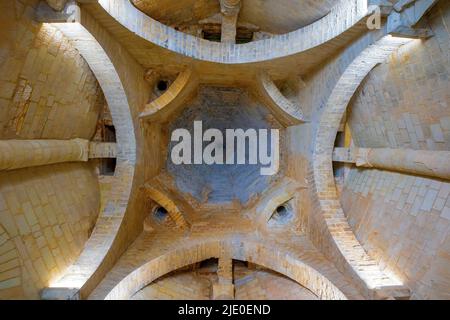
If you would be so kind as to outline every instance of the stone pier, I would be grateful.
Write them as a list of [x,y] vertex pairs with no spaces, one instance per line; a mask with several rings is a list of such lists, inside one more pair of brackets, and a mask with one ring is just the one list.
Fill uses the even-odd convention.
[[217,283],[213,284],[213,299],[218,300],[233,300],[234,298],[233,270],[233,262],[230,256],[224,256],[219,258],[218,269],[217,273],[219,279]]

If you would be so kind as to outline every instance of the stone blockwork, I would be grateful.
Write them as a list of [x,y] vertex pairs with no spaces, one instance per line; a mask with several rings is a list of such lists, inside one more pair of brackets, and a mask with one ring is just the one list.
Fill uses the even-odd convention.
[[53,9],[57,11],[59,11],[63,10],[67,2],[67,0],[46,0],[49,6]]
[[450,184],[428,178],[411,176],[406,174],[388,172],[373,169],[369,170],[352,169],[346,183],[341,200],[350,224],[366,249],[382,266],[395,272],[406,283],[413,288],[414,298],[429,298],[449,299],[448,270],[450,243],[449,233],[450,229]]
[[404,172],[413,175],[418,175],[431,177],[446,180],[450,180],[450,168],[448,165],[448,160],[450,157],[450,151],[419,150],[400,148],[395,149],[389,148],[356,148],[335,148],[333,152],[333,161],[338,162],[355,163],[357,167],[375,168],[399,172]]
[[291,126],[305,121],[303,114],[302,108],[297,104],[293,103],[284,96],[276,86],[274,82],[270,78],[266,73],[262,73],[258,76],[257,83],[257,89],[259,92],[259,94],[269,107],[275,115],[279,117],[282,122],[287,126]]
[[99,191],[96,176],[91,166],[83,164],[62,164],[18,170],[0,173],[0,230],[2,234],[0,242],[0,298],[31,298],[35,299],[39,297],[39,291],[60,276],[79,254],[90,234],[95,223],[99,208]]
[[[34,14],[38,1],[30,0],[2,1],[0,5],[0,96],[0,137],[6,144],[15,142],[5,139],[50,139],[67,140],[77,138],[90,139],[94,133],[97,120],[104,98],[96,79],[85,62],[60,31],[49,25],[33,22]],[[88,163],[66,163],[51,165],[0,172],[0,298],[18,298],[37,299],[41,290],[61,275],[80,253],[94,226],[100,205],[99,185],[93,167]],[[56,153],[58,160],[69,160],[80,155],[79,148],[68,147],[66,156],[61,157]],[[34,151],[42,155],[50,143],[32,143]],[[30,160],[44,165],[46,160],[42,157]],[[19,148],[18,153],[26,156],[24,148]],[[13,157],[15,161],[22,161]]]
[[272,37],[264,40],[238,45],[230,43],[216,43],[185,34],[158,22],[135,8],[129,1],[115,0],[100,0],[98,4],[124,27],[150,43],[189,57],[210,62],[233,64],[251,63],[289,56],[322,45],[355,26],[370,14],[367,0],[340,0],[336,5],[332,7],[331,12],[321,19],[304,27],[289,33]]
[[[211,299],[212,284],[217,281],[217,264],[212,261],[205,261],[199,268],[189,267],[169,274],[157,280],[153,283],[139,291],[130,298],[134,300],[169,300],[176,299],[189,300],[193,299],[198,300],[206,300]],[[243,262],[234,261],[235,293],[236,299],[241,300],[315,300],[318,298],[307,289],[299,285],[293,281],[275,272],[257,266],[248,268]]]
[[4,1],[1,6],[2,28],[5,32],[1,32],[0,39],[2,50],[0,56],[0,138],[5,139],[15,138],[26,139],[62,139],[81,138],[90,139],[95,130],[95,125],[104,100],[98,83],[86,63],[59,30],[49,25],[38,24],[32,21],[35,7],[38,1],[30,0],[22,1]]
[[72,162],[87,161],[89,154],[89,141],[81,139],[65,140],[9,140],[0,141],[0,170],[10,170],[43,165],[65,162]]
[[[313,22],[326,15],[339,0],[304,0],[300,2],[285,0],[247,0],[243,2],[239,16],[240,24],[249,26],[266,33],[281,34],[296,30]],[[167,0],[161,4],[150,0],[131,0],[135,6],[151,17],[164,24],[187,33],[192,33],[202,27],[203,21],[210,17],[215,17],[219,14],[220,10],[219,0],[189,0],[185,1]],[[234,1],[226,1],[233,3]]]
[[311,180],[314,184],[313,190],[315,191],[316,203],[315,207],[317,211],[315,219],[315,239],[320,246],[324,246],[325,253],[335,260],[342,260],[337,264],[341,271],[347,273],[359,283],[362,291],[368,297],[376,296],[378,290],[391,287],[396,288],[401,286],[399,280],[380,270],[377,264],[364,250],[349,227],[348,222],[340,205],[332,170],[332,155],[334,142],[341,120],[354,93],[362,81],[375,65],[382,62],[393,52],[408,40],[402,39],[394,39],[389,36],[383,36],[379,39],[372,43],[353,60],[342,74],[332,91],[321,115],[318,125],[312,161],[313,171]]
[[[255,263],[283,274],[304,286],[322,299],[360,299],[361,297],[352,284],[344,277],[303,237],[293,237],[294,245],[302,248],[294,253],[290,243],[281,244],[267,238],[263,241],[252,235],[252,228],[244,225],[245,221],[222,217],[221,222],[229,222],[234,230],[234,234],[220,226],[219,218],[202,222],[202,229],[192,233],[187,237],[182,236],[169,229],[161,229],[157,232],[143,233],[127,251],[107,276],[91,295],[89,299],[127,299],[154,280],[170,272],[194,263],[222,256],[224,251],[229,252],[233,259]],[[209,235],[211,228],[217,228],[223,232],[216,231],[214,236]]]
[[[342,198],[344,209],[352,227],[364,247],[381,265],[394,271],[413,291],[413,299],[449,299],[450,282],[449,264],[450,245],[449,230],[450,208],[449,196],[450,184],[441,180],[385,171],[352,169],[345,186]],[[356,95],[348,118],[355,145],[359,147],[369,147],[407,148],[419,150],[450,150],[450,114],[449,110],[450,96],[449,84],[450,70],[449,39],[450,3],[441,0],[431,11],[428,20],[435,36],[425,41],[416,41],[403,47],[384,64],[377,67],[368,77]]]
[[[259,163],[251,164],[248,150],[244,158],[246,164],[237,164],[237,160],[225,165],[215,164],[209,165],[204,163],[196,165],[183,164],[179,165],[172,163],[171,153],[167,153],[166,165],[167,171],[173,178],[180,193],[193,198],[201,204],[219,204],[228,205],[234,202],[243,206],[250,202],[253,197],[260,196],[263,191],[283,174],[283,153],[280,157],[280,170],[272,176],[263,176],[260,172],[263,166]],[[194,139],[194,121],[202,121],[203,132],[209,129],[217,129],[222,132],[224,145],[223,156],[229,157],[225,148],[226,140],[226,129],[233,128],[246,130],[253,129],[257,131],[261,129],[279,129],[280,145],[283,144],[284,130],[275,117],[258,101],[246,90],[236,88],[207,86],[203,85],[198,88],[198,95],[192,100],[184,104],[184,110],[179,112],[176,119],[171,122],[169,128],[170,132],[178,128],[186,128]],[[169,140],[169,150],[178,143]],[[265,139],[271,139],[270,131]],[[237,154],[238,148],[235,146],[233,151]],[[251,150],[257,152],[256,148]],[[204,143],[203,148],[208,144]]]
[[256,266],[256,270],[249,270],[242,266],[235,264],[234,268],[235,284],[235,298],[238,300],[316,300],[319,298],[309,290],[301,286],[289,279],[269,270]]
[[[104,185],[109,191],[106,197],[102,197],[102,205],[100,215],[91,237],[79,257],[52,286],[60,288],[76,288],[80,297],[85,299],[130,243],[143,230],[142,222],[145,212],[145,199],[144,195],[136,191],[136,186],[143,184],[146,178],[151,178],[159,170],[157,165],[160,152],[157,148],[146,148],[144,144],[138,151],[136,146],[142,143],[142,136],[152,135],[153,141],[160,142],[155,138],[160,134],[145,130],[138,130],[138,115],[142,110],[150,95],[149,85],[145,80],[145,71],[129,54],[115,38],[93,17],[85,11],[81,9],[78,23],[73,24],[59,23],[53,24],[59,29],[70,39],[85,59],[98,79],[106,98],[116,130],[117,142],[117,164],[113,178],[106,181]],[[149,157],[152,165],[145,166],[145,156]]]
[[[134,1],[147,15],[128,0],[70,1],[71,18],[46,6],[63,1],[13,0],[0,2],[0,136],[0,182],[0,298],[36,298],[51,299],[109,299],[191,297],[222,299],[245,298],[276,298],[367,299],[449,298],[449,263],[450,205],[447,161],[449,149],[449,29],[450,5],[447,0],[417,0],[400,7],[407,2],[369,0],[241,0],[211,0],[211,7],[201,0]],[[172,161],[171,133],[182,127],[194,132],[194,120],[203,120],[204,129],[280,129],[279,174],[262,176],[263,163],[230,165],[200,163],[177,165]],[[366,21],[375,10],[372,3],[383,3],[380,28],[369,30]],[[204,278],[199,277],[202,263],[213,258],[219,266]],[[344,169],[332,159],[348,161]],[[303,4],[302,13],[289,10]],[[413,11],[415,21],[404,20]],[[270,10],[273,18],[263,18]]]
[[435,34],[433,38],[423,41],[417,40],[403,47],[384,64],[375,69],[368,77],[356,95],[349,119],[355,144],[360,147],[374,147],[407,148],[421,150],[450,150],[450,116],[448,112],[448,106],[450,101],[449,80],[450,71],[449,38],[450,4],[441,3],[431,12],[430,23]]
[[117,156],[117,145],[116,143],[106,142],[91,142],[89,145],[89,158],[116,158]]

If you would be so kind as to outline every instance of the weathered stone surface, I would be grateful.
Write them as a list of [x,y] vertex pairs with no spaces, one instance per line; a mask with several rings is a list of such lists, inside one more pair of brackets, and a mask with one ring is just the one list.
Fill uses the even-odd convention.
[[[448,214],[450,206],[448,181],[432,176],[425,176],[378,169],[352,169],[345,184],[342,196],[343,207],[352,228],[366,250],[386,268],[398,274],[411,289],[413,299],[449,299],[450,290],[445,280],[448,276],[449,251],[448,232],[450,223]],[[402,48],[369,74],[363,87],[356,93],[348,119],[353,135],[355,148],[381,148],[425,150],[429,153],[436,151],[448,152],[450,148],[450,129],[447,125],[449,100],[448,61],[446,50],[449,44],[448,30],[444,24],[450,17],[450,3],[440,1],[432,9],[426,20],[436,36],[425,41],[416,41]],[[406,68],[405,59],[423,68]],[[442,167],[448,169],[448,156]],[[428,60],[432,56],[441,58]]]
[[[249,298],[350,299],[449,299],[450,213],[449,156],[450,144],[448,25],[450,9],[449,1],[319,0],[245,0],[164,0],[99,0],[59,1],[14,0],[2,2],[0,16],[0,131],[0,298],[87,299],[179,298],[232,299]],[[260,174],[261,163],[231,166],[202,163],[177,165],[171,159],[171,132],[179,128],[191,129],[194,121],[203,120],[206,129],[279,129],[279,172],[270,178]],[[380,22],[374,30],[368,22]]]
[[450,168],[448,165],[448,159],[450,159],[450,152],[446,151],[415,150],[409,149],[373,148],[335,148],[333,151],[333,161],[355,163],[357,167],[375,168],[433,177],[450,180]]
[[10,170],[29,167],[39,166],[58,163],[67,162],[87,161],[89,154],[89,141],[82,139],[65,140],[0,140],[0,170]]
[[[261,267],[257,269],[250,269],[244,263],[235,261],[234,264],[234,277],[235,281],[234,290],[236,299],[241,300],[317,300],[318,298],[312,292],[290,279],[272,271]],[[197,269],[181,270],[173,274],[169,274],[137,292],[131,299],[136,300],[155,300],[185,299],[206,300],[211,299],[213,289],[211,284],[216,280],[217,265],[212,262],[201,266]]]

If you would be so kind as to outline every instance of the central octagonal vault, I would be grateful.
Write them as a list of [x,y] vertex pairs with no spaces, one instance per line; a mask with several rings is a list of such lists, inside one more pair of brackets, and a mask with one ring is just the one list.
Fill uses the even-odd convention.
[[[259,164],[249,164],[249,156],[248,139],[246,139],[245,164],[216,164],[174,164],[171,157],[171,150],[179,141],[169,141],[168,155],[166,161],[167,172],[172,176],[177,188],[181,193],[193,198],[200,203],[223,205],[237,202],[241,205],[246,205],[250,200],[255,199],[283,174],[283,152],[284,130],[281,125],[272,115],[266,107],[259,103],[244,89],[232,87],[222,87],[200,86],[197,96],[187,104],[181,113],[169,125],[169,135],[175,130],[180,128],[188,130],[194,138],[194,121],[202,121],[203,133],[209,129],[219,129],[222,133],[226,144],[226,129],[241,129],[245,131],[249,129],[269,129],[267,140],[270,144],[270,129],[278,129],[280,137],[280,169],[275,175],[269,176],[261,175],[260,168],[265,166]],[[211,142],[203,142],[204,149]],[[226,149],[223,145],[224,158],[226,154]]]

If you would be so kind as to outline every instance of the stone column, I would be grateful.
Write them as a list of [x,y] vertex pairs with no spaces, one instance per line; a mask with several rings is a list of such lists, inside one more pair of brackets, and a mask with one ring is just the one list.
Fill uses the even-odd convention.
[[239,13],[241,6],[240,0],[220,0],[222,19],[221,41],[227,43],[236,43],[236,36],[237,22]]
[[356,158],[356,165],[360,167],[372,167],[403,172],[442,178],[449,180],[450,178],[450,151],[444,151],[415,150],[409,149],[396,149],[382,148],[368,149],[362,148],[358,150]]
[[227,255],[219,258],[218,267],[218,278],[219,278],[217,283],[213,284],[213,299],[218,300],[233,300],[234,298],[233,270],[232,272],[233,265],[232,258]]
[[10,170],[22,168],[66,162],[84,161],[88,161],[89,147],[89,141],[82,139],[75,139],[71,140],[4,140],[0,141],[0,170]]
[[333,155],[333,161],[339,161],[355,163],[357,167],[376,168],[421,175],[450,180],[450,151],[436,151],[424,150],[402,149],[380,148],[362,148],[356,149],[340,148],[336,148]]

